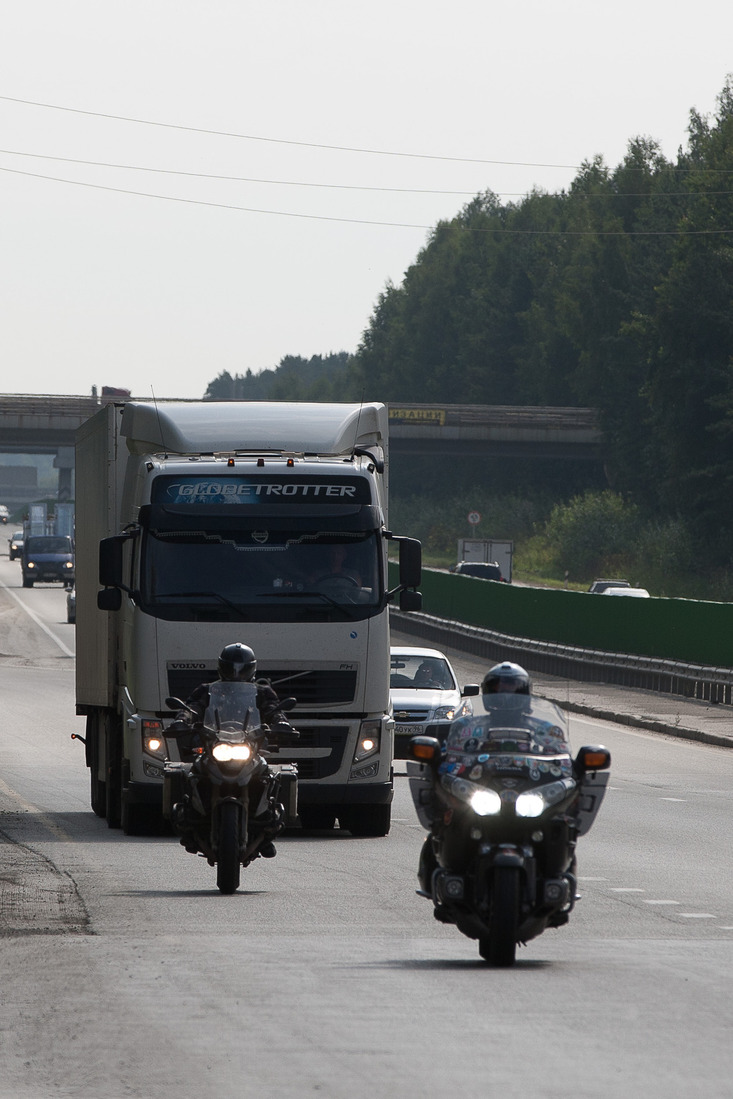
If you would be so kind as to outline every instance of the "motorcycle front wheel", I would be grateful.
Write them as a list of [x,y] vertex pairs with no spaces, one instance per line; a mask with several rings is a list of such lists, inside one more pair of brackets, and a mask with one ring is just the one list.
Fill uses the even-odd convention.
[[482,958],[497,967],[506,967],[514,965],[516,954],[520,890],[520,870],[515,867],[497,867],[494,871],[488,936],[479,939],[479,952]]
[[234,802],[224,802],[219,808],[218,848],[217,855],[217,886],[222,894],[233,894],[237,889],[240,882],[240,819],[241,807]]

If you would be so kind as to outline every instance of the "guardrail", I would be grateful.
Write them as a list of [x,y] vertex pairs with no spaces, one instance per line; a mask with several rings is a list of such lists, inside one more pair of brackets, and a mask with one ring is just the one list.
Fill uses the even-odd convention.
[[610,683],[639,688],[720,704],[733,704],[733,668],[720,668],[627,654],[604,652],[508,635],[420,613],[404,614],[392,609],[391,620],[399,630],[427,639],[439,647],[452,646],[494,662],[510,659],[520,663],[529,670],[581,681]]

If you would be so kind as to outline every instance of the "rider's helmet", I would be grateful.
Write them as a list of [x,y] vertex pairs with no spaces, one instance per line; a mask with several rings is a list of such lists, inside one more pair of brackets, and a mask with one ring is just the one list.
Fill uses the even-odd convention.
[[250,647],[241,643],[234,643],[227,646],[222,650],[218,659],[218,671],[220,679],[224,681],[252,681],[256,672],[257,664],[254,652]]
[[531,694],[531,683],[528,673],[518,664],[507,661],[494,666],[488,671],[483,680],[481,690],[482,694],[505,693],[512,693]]

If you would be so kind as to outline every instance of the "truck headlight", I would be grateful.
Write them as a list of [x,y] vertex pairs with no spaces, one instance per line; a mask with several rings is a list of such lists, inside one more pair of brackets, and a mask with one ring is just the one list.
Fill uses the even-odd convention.
[[381,740],[381,722],[377,721],[370,721],[362,723],[356,748],[353,759],[353,763],[358,763],[379,752]]

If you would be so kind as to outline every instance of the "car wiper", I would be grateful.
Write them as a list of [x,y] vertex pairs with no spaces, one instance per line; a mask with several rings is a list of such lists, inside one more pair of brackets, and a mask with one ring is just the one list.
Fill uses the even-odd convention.
[[333,599],[325,593],[321,591],[279,591],[277,592],[265,592],[257,594],[256,598],[295,598],[299,597],[308,598],[317,598],[324,601],[343,613],[346,618],[354,619],[354,614],[346,607]]
[[187,591],[185,592],[171,592],[157,593],[155,596],[155,601],[167,598],[179,598],[184,599],[192,597],[197,598],[213,598],[221,602],[236,612],[242,619],[246,620],[247,616],[240,607],[218,592],[212,591]]

